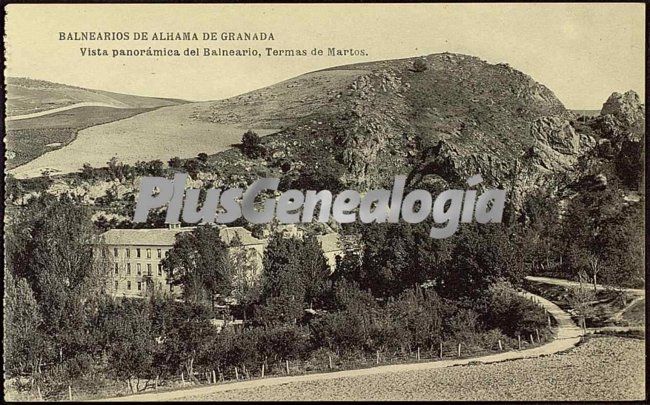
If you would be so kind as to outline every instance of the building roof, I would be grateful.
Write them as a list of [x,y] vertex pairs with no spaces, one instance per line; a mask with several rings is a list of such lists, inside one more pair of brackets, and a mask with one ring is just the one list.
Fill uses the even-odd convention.
[[187,228],[182,228],[170,229],[166,228],[144,229],[111,229],[101,235],[101,241],[108,245],[142,245],[165,246],[172,246],[175,242],[177,233],[192,231],[193,227]]
[[[166,228],[142,229],[111,229],[101,235],[101,240],[108,245],[157,246],[173,246],[175,242],[177,234],[184,232],[192,231],[196,227],[173,228],[172,229]],[[225,243],[230,244],[237,236],[244,246],[252,245],[265,244],[266,241],[253,237],[250,231],[242,227],[225,227],[220,230],[220,236]]]
[[[126,229],[112,229],[107,231],[100,236],[101,241],[108,245],[137,246],[153,246],[170,247],[174,245],[176,237],[179,233],[191,231],[196,227],[184,227],[182,228]],[[255,238],[250,231],[242,227],[224,227],[220,229],[221,239],[227,244],[231,244],[237,237],[244,246],[266,245],[268,240]],[[320,244],[324,253],[342,251],[342,247],[338,233],[330,233],[323,235],[318,235],[316,238]]]

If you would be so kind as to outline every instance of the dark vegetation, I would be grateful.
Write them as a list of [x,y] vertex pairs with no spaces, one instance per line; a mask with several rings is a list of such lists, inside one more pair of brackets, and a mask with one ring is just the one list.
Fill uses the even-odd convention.
[[[403,224],[369,227],[362,234],[362,248],[344,257],[331,276],[318,242],[310,235],[301,240],[274,234],[265,253],[263,277],[231,306],[223,305],[238,289],[234,265],[237,259],[221,242],[216,228],[202,227],[180,237],[163,265],[175,284],[183,287],[183,301],[153,295],[144,300],[113,298],[104,292],[104,276],[110,268],[103,259],[100,245],[91,246],[95,233],[88,211],[74,199],[45,197],[36,200],[7,227],[7,296],[5,332],[6,369],[10,376],[28,377],[27,391],[37,386],[46,398],[64,398],[69,383],[77,393],[133,392],[174,383],[183,374],[186,381],[204,380],[205,372],[218,371],[222,378],[232,378],[236,366],[241,376],[256,375],[264,363],[267,376],[283,372],[287,360],[300,370],[327,370],[330,358],[337,367],[357,367],[378,355],[384,362],[413,357],[416,350],[437,357],[441,342],[448,357],[460,342],[466,355],[497,350],[499,339],[505,348],[516,346],[516,335],[547,334],[545,311],[517,295],[515,288],[523,274],[522,263],[512,256],[501,226],[467,227],[456,240],[434,241],[428,237],[428,227]],[[470,274],[463,282],[470,284],[464,289],[445,288],[458,283],[457,265]],[[228,327],[228,321],[235,312],[247,321],[242,328]],[[495,253],[484,259],[484,252],[477,248],[491,237]],[[475,260],[458,262],[460,255],[471,255]],[[225,319],[225,328],[216,327],[214,319]]]

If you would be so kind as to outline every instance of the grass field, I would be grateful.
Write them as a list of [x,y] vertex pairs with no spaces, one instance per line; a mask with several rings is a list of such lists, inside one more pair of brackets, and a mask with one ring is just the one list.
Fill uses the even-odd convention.
[[151,111],[151,109],[135,108],[81,107],[75,109],[34,118],[11,121],[6,121],[6,131],[5,140],[7,150],[12,158],[6,160],[7,169],[12,169],[28,162],[46,153],[65,146],[74,140],[78,132],[85,128],[127,118],[144,112]]
[[[76,139],[72,140],[71,131],[53,130],[46,136],[39,134],[43,141],[30,141],[19,131],[13,135],[21,141],[16,143],[16,163],[12,162],[12,174],[19,178],[40,176],[46,168],[55,173],[68,173],[78,171],[85,162],[95,167],[106,166],[106,162],[113,157],[124,163],[157,159],[166,161],[175,156],[183,158],[195,157],[199,153],[213,154],[225,150],[240,142],[243,133],[250,129],[262,136],[274,133],[284,128],[309,119],[314,114],[334,113],[338,105],[334,101],[353,79],[366,71],[331,70],[307,74],[269,87],[224,100],[169,106],[139,114],[102,125],[98,122],[78,132]],[[16,130],[25,126],[32,127],[79,128],[76,116],[59,113],[27,120],[13,121]],[[57,141],[64,146],[33,159],[42,153],[43,146]],[[40,148],[32,149],[28,143],[39,143]],[[28,147],[19,148],[21,144]]]
[[190,118],[198,105],[194,103],[162,108],[101,125],[96,125],[79,131],[76,138],[64,147],[54,150],[10,171],[18,178],[25,178],[39,176],[45,168],[57,173],[69,173],[78,171],[86,162],[95,167],[106,166],[107,161],[114,157],[125,164],[158,159],[166,161],[175,156],[184,157],[193,157],[202,152],[210,154],[224,150],[240,142],[243,134],[247,129],[254,129],[260,135],[266,135],[277,131],[273,129],[259,129],[205,122]]

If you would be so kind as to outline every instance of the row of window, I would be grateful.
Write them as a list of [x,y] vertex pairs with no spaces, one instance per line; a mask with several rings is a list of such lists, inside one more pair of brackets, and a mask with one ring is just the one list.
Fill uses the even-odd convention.
[[[128,279],[126,286],[127,291],[132,289],[132,282]],[[142,291],[143,287],[143,282],[137,282],[137,289],[138,291]],[[114,286],[115,290],[119,290],[119,281],[114,281]],[[162,282],[158,282],[158,289],[162,290],[163,288],[163,284]],[[170,291],[173,291],[173,285],[170,285]]]
[[[157,272],[158,276],[163,276],[163,271],[162,264],[158,262],[157,268]],[[152,264],[147,262],[147,275],[152,277]],[[142,275],[142,270],[141,263],[136,263],[136,267],[137,275]],[[114,274],[119,276],[119,267],[120,269],[119,263],[114,263]],[[131,263],[126,263],[126,275],[131,275]]]
[[[135,254],[136,258],[141,258],[142,253],[142,249],[140,248],[136,248],[135,250]],[[146,258],[151,260],[152,256],[152,249],[148,248],[146,250]],[[125,249],[125,254],[126,258],[131,258],[131,251],[130,247]],[[114,257],[119,257],[119,249],[116,247],[114,247],[113,250]],[[157,249],[157,258],[160,259],[162,258],[162,249]],[[165,250],[165,256],[167,256],[169,251]]]

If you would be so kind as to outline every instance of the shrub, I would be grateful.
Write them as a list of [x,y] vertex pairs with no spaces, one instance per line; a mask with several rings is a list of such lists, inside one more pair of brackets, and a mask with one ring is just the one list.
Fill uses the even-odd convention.
[[207,154],[202,152],[197,155],[197,159],[202,163],[206,163],[208,159],[208,155]]
[[172,157],[168,162],[169,167],[172,168],[180,168],[182,164],[182,160],[178,157]]
[[527,336],[528,334],[535,333],[535,329],[542,330],[547,324],[547,318],[545,311],[532,302],[517,294],[513,287],[508,282],[499,282],[490,287],[488,294],[484,317],[485,322],[488,327],[501,329],[508,336],[514,337],[520,334]]
[[417,59],[413,62],[413,66],[412,70],[415,72],[422,72],[427,70],[429,68],[428,67],[425,60],[423,59]]
[[261,136],[250,130],[243,134],[242,141],[242,150],[245,155],[251,158],[257,158],[263,155],[263,148],[261,144]]

